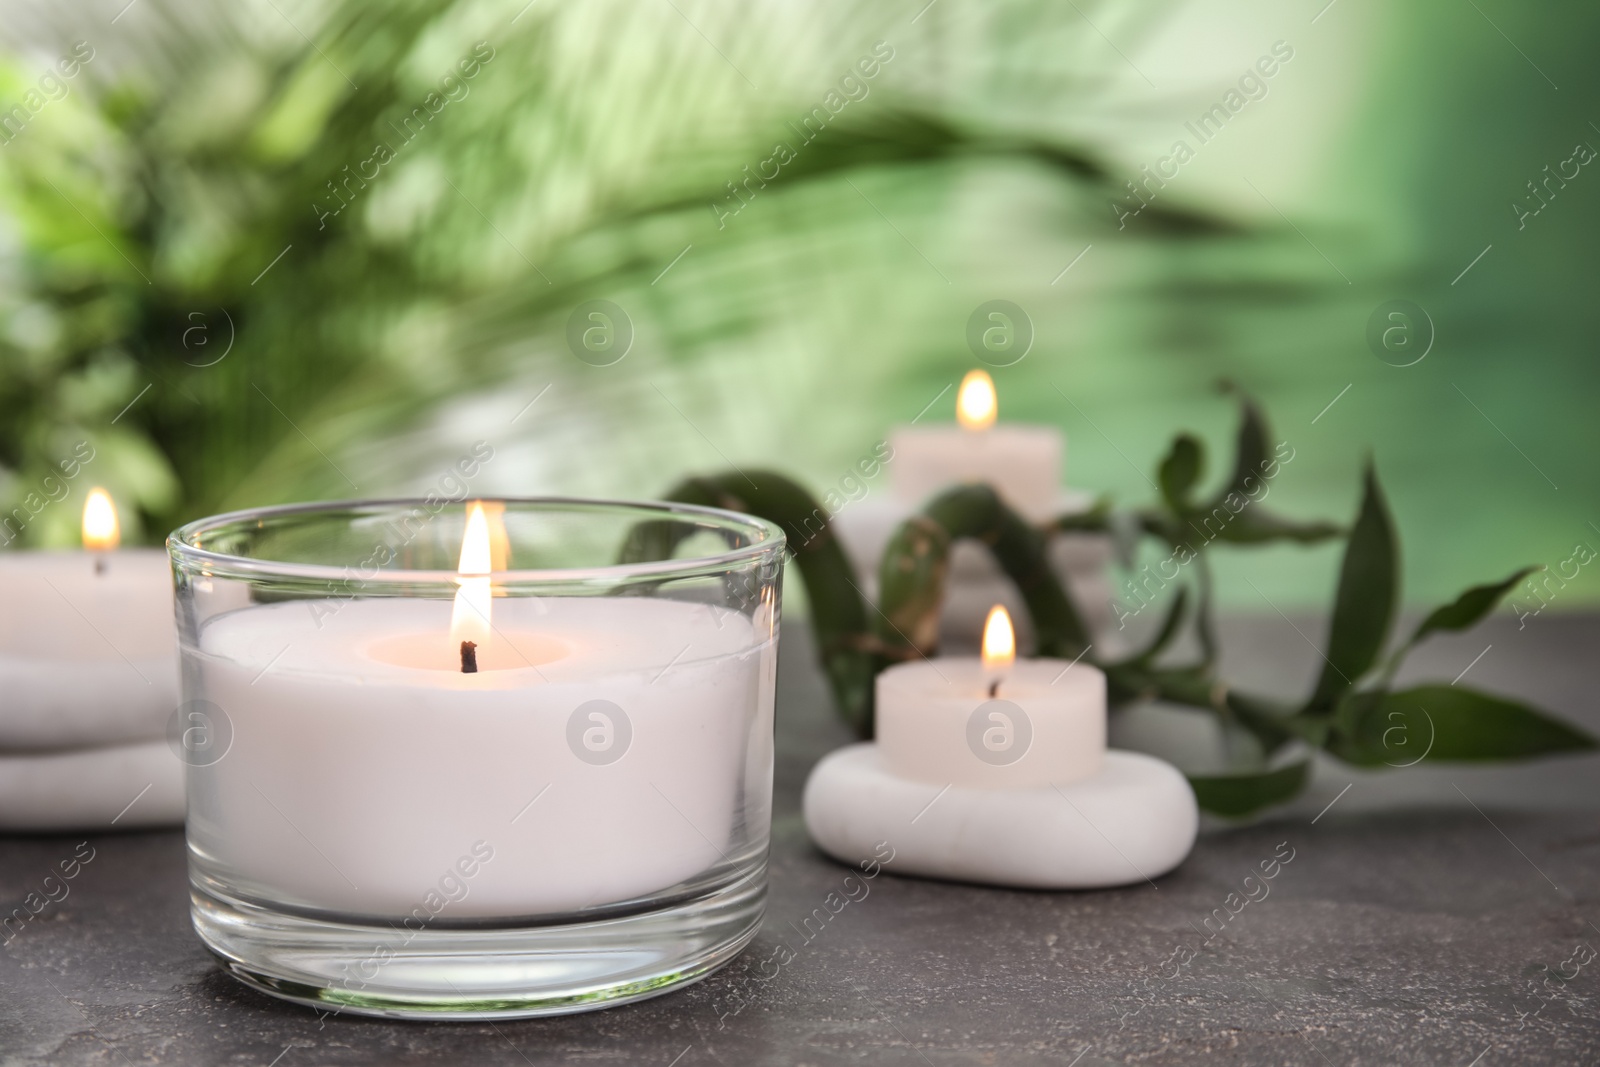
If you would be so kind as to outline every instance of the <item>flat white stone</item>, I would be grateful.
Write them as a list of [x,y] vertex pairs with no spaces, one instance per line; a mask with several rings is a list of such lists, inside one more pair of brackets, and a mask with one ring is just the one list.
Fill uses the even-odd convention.
[[0,832],[21,831],[57,832],[182,826],[185,816],[184,765],[164,741],[149,742],[40,754],[0,754]]
[[1097,888],[1140,883],[1172,870],[1188,855],[1196,838],[1199,811],[1187,780],[1169,763],[1138,753],[1108,750],[1102,770],[1093,777],[1066,784],[1014,789],[988,789],[941,785],[898,778],[887,771],[875,742],[840,748],[819,762],[808,779],[803,800],[804,821],[815,844],[834,857],[851,865],[873,857],[879,844],[887,841],[895,856],[884,868],[895,873],[997,885],[1041,889]]
[[0,652],[0,755],[49,752],[160,740],[181,701],[176,643],[170,653],[160,657],[79,662],[31,659]]

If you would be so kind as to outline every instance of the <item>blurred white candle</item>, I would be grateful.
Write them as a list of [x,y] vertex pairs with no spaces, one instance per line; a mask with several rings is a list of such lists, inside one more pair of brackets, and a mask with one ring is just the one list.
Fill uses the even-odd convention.
[[114,505],[103,489],[95,488],[90,493],[83,514],[83,551],[0,552],[0,750],[9,752],[109,745],[160,738],[179,700],[171,572],[164,550],[119,548],[120,532]]
[[957,394],[957,426],[908,426],[895,428],[890,436],[893,458],[888,467],[894,493],[909,505],[920,506],[929,497],[956,484],[978,482],[991,484],[1003,499],[1023,516],[1038,522],[1054,516],[1058,505],[1065,448],[1065,437],[1053,427],[1009,425],[997,425],[998,399],[991,376],[981,369],[967,373]]

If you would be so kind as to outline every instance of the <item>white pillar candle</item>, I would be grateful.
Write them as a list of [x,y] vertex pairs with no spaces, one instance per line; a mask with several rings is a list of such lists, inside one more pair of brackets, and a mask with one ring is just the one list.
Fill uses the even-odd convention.
[[551,915],[638,898],[683,883],[725,859],[743,821],[765,824],[771,745],[750,732],[772,732],[770,690],[777,642],[772,611],[763,606],[752,619],[724,608],[650,597],[494,597],[491,626],[476,650],[478,672],[463,674],[447,601],[390,598],[276,603],[223,613],[202,624],[192,656],[192,695],[217,705],[232,739],[226,753],[208,766],[191,766],[189,835],[196,866],[240,892],[315,911],[404,918],[480,840],[493,858],[474,867],[467,896],[448,905],[449,919]]
[[1003,607],[992,610],[984,639],[985,657],[944,657],[896,665],[879,674],[876,683],[876,736],[885,766],[894,775],[931,784],[997,788],[1017,788],[1077,781],[1099,773],[1106,749],[1106,694],[1104,674],[1087,664],[1044,658],[1015,661],[1011,623]]
[[[857,573],[857,581],[867,598],[877,600],[878,569],[885,547],[898,527],[937,494],[961,483],[988,483],[1023,520],[1041,525],[1061,516],[1086,511],[1094,504],[1091,494],[1061,487],[1065,436],[1053,427],[997,425],[998,399],[990,376],[977,369],[966,376],[957,395],[957,426],[904,426],[891,431],[888,460],[890,494],[847,503],[831,517],[833,529]],[[985,606],[1002,599],[1018,609],[1022,602],[985,548],[967,540],[953,545],[941,623],[941,645],[971,646],[978,639]],[[1118,642],[1103,635],[1111,616],[1109,584],[1104,574],[1111,557],[1111,542],[1104,535],[1078,533],[1051,537],[1046,550],[1059,579],[1068,584],[1086,624],[1109,648]]]
[[[171,573],[165,551],[120,548],[115,512],[103,490],[95,489],[85,509],[85,551],[36,551],[0,553],[0,753],[112,745],[160,738],[179,700]],[[118,813],[114,807],[104,814],[107,821]]]
[[959,483],[980,482],[990,484],[1013,509],[1034,522],[1053,518],[1060,488],[1065,449],[1065,437],[1053,427],[1009,425],[995,425],[998,407],[992,379],[985,371],[974,370],[964,378],[957,397],[958,426],[907,426],[894,429],[889,436],[893,457],[888,466],[892,489],[903,502],[917,506],[936,493]]

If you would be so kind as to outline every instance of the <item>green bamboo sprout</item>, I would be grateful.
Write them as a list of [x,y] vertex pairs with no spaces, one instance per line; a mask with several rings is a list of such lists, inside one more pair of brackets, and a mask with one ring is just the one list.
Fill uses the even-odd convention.
[[[866,599],[853,581],[851,568],[823,511],[807,491],[788,478],[771,471],[753,471],[687,479],[665,495],[668,500],[754,514],[777,524],[785,533],[788,548],[800,570],[812,608],[812,624],[825,671],[837,705],[845,720],[862,736],[870,736],[873,680],[886,661],[870,633],[866,613]],[[633,558],[669,558],[673,545],[662,542],[660,533],[637,528],[627,553]],[[652,541],[648,549],[633,542]]]
[[1077,610],[1050,567],[1045,552],[1048,538],[1005,506],[993,489],[986,485],[962,485],[946,491],[928,504],[920,520],[903,524],[886,549],[880,571],[880,638],[892,648],[897,640],[924,656],[936,651],[937,621],[952,540],[967,537],[985,545],[1022,595],[1036,630],[1038,654],[1075,659],[1092,644]]
[[[1119,516],[1107,502],[1036,528],[1024,521],[986,485],[958,485],[938,495],[893,534],[880,565],[880,604],[868,606],[822,509],[804,489],[781,475],[763,471],[687,480],[672,490],[667,498],[758,514],[784,527],[809,596],[821,657],[840,715],[865,739],[873,733],[873,678],[889,664],[937,654],[939,616],[953,541],[967,537],[985,546],[1021,595],[1034,627],[1038,654],[1087,662],[1105,672],[1112,709],[1147,699],[1202,710],[1256,738],[1264,757],[1230,774],[1189,776],[1202,809],[1239,817],[1296,796],[1310,779],[1310,755],[1272,762],[1296,742],[1356,765],[1403,767],[1426,761],[1489,761],[1593,750],[1597,742],[1582,731],[1520,702],[1454,685],[1423,685],[1395,692],[1390,682],[1408,651],[1432,633],[1466,630],[1483,620],[1531,569],[1465,591],[1456,601],[1433,612],[1385,658],[1399,599],[1399,542],[1375,469],[1368,464],[1358,516],[1347,532],[1330,523],[1288,521],[1254,503],[1252,484],[1275,471],[1267,423],[1259,408],[1241,392],[1241,421],[1232,474],[1216,496],[1196,504],[1192,495],[1204,469],[1204,446],[1188,433],[1179,435],[1158,468],[1159,502]],[[1212,539],[1244,546],[1280,541],[1310,544],[1346,536],[1322,671],[1304,702],[1288,702],[1244,693],[1217,676],[1211,581],[1203,552]],[[1164,620],[1146,646],[1114,661],[1098,656],[1069,591],[1048,564],[1049,538],[1066,532],[1116,535],[1124,529],[1157,541],[1194,566],[1195,581],[1178,587]],[[1200,658],[1185,664],[1164,664],[1167,651],[1188,623],[1194,628]],[[1223,514],[1215,532],[1206,523]]]

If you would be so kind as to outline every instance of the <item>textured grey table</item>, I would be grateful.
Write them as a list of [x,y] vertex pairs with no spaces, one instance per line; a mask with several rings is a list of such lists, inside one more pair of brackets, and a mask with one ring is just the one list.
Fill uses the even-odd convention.
[[[849,873],[812,850],[798,816],[799,788],[816,757],[847,738],[833,723],[799,626],[785,635],[771,897],[764,929],[744,956],[700,984],[638,1005],[552,1020],[492,1024],[404,1023],[317,1014],[248,991],[217,970],[188,927],[183,841],[178,832],[92,836],[95,853],[70,892],[0,949],[0,1062],[90,1064],[619,1064],[694,1067],[704,1064],[1307,1064],[1571,1064],[1600,1062],[1600,958],[1583,964],[1585,945],[1600,951],[1600,757],[1488,770],[1418,768],[1377,777],[1325,765],[1307,802],[1253,826],[1208,828],[1189,861],[1155,885],[1086,893],[1013,892],[884,876],[824,924],[801,925]],[[1600,618],[1543,618],[1523,632],[1504,619],[1463,639],[1432,646],[1420,667],[1449,679],[1489,644],[1471,677],[1482,686],[1526,694],[1595,729]],[[1303,684],[1315,666],[1303,638],[1278,619],[1233,621],[1224,640],[1249,654],[1229,668],[1266,686]],[[0,902],[8,913],[82,837],[0,838]],[[1294,850],[1264,899],[1248,904],[1213,936],[1204,923],[1263,858]],[[766,962],[784,942],[795,957],[775,973]]]

